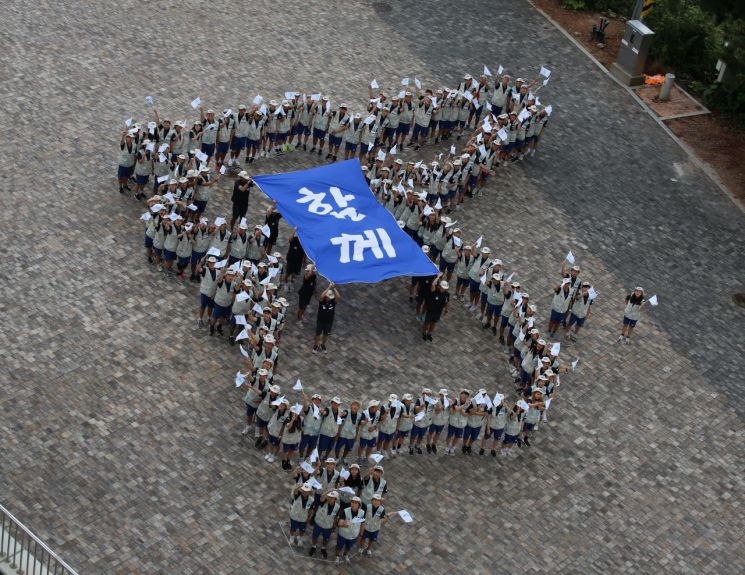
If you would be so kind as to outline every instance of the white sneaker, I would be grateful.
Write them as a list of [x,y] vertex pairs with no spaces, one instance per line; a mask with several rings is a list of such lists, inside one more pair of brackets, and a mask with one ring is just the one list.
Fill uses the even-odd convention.
[[472,312],[476,310],[476,308],[473,304],[471,305],[470,305],[468,309]]
[[344,558],[345,562],[349,563],[350,562],[350,558],[349,555],[345,555]]
[[243,430],[242,433],[242,435],[246,435],[250,432],[251,428],[251,426],[250,425],[246,425]]
[[337,556],[335,560],[336,565],[337,564],[340,564],[342,561],[341,556]]
[[264,455],[264,459],[267,461],[269,461],[270,455],[269,453],[268,453]]

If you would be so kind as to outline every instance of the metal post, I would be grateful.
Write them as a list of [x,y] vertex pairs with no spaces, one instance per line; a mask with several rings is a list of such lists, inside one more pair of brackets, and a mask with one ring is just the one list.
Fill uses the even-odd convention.
[[15,532],[13,548],[13,556],[9,559],[11,559],[11,568],[16,570],[17,566],[15,563],[15,560],[17,548],[18,538],[18,526],[16,523],[15,528]]
[[670,97],[670,93],[675,80],[675,75],[671,73],[667,73],[663,84],[660,90],[658,98],[661,101],[668,101]]
[[639,20],[640,18],[644,3],[644,0],[636,0],[636,3],[634,9],[632,13],[631,20]]

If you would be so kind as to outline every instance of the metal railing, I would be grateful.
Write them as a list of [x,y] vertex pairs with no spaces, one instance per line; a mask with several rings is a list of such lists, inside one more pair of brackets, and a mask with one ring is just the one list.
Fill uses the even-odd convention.
[[76,571],[68,565],[52,551],[37,537],[5,508],[0,503],[0,562],[5,561],[11,569],[22,575],[78,575]]

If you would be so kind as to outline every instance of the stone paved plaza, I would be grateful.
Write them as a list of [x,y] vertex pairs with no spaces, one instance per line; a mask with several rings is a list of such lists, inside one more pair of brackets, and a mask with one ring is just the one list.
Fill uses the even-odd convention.
[[[394,519],[383,530],[377,559],[356,559],[340,572],[423,573],[639,573],[732,574],[744,572],[745,310],[732,304],[732,294],[745,290],[745,216],[632,99],[540,14],[523,0],[287,2],[166,3],[114,2],[20,2],[5,4],[0,50],[4,213],[0,239],[6,250],[0,307],[0,500],[81,574],[180,573],[268,573],[274,569],[330,571],[335,568],[292,554],[277,522],[287,520],[290,480],[278,465],[270,467],[242,434],[243,395],[231,382],[239,362],[238,351],[194,328],[196,289],[159,274],[142,255],[141,204],[116,192],[116,145],[125,117],[147,120],[146,94],[171,118],[193,118],[189,102],[198,95],[216,110],[289,90],[322,91],[362,112],[368,83],[374,77],[389,94],[404,76],[417,76],[426,86],[455,85],[464,72],[504,66],[513,75],[534,75],[542,63],[554,71],[542,100],[555,108],[540,154],[499,174],[504,179],[455,215],[468,238],[483,237],[530,291],[545,320],[562,258],[572,248],[600,296],[579,343],[562,345],[565,359],[581,358],[577,372],[566,377],[548,424],[540,425],[533,447],[510,459],[405,456],[384,462],[390,487],[388,510],[407,508],[416,518],[410,526]],[[287,390],[299,374],[308,390],[366,399],[428,387],[482,387],[514,393],[503,353],[457,301],[430,344],[420,341],[405,279],[345,287],[328,355],[311,355],[312,322],[288,322],[278,381]],[[644,315],[632,346],[614,345],[626,292],[638,283],[662,302]],[[312,167],[319,157],[298,152],[251,165],[251,174]],[[227,214],[232,178],[224,179],[207,215]],[[268,202],[254,191],[248,218],[258,221]],[[421,158],[447,149],[449,144],[424,148]]]

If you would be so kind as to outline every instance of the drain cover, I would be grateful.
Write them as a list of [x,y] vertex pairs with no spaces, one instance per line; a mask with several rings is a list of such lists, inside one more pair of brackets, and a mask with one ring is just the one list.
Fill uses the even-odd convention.
[[734,294],[733,299],[734,303],[741,307],[745,307],[745,293],[738,293]]

